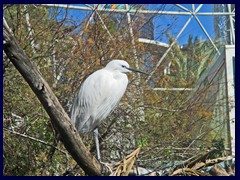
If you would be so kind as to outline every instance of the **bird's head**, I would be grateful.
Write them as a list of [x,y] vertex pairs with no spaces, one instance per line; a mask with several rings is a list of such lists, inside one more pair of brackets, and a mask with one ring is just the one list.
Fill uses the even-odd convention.
[[106,69],[111,70],[115,70],[123,73],[132,72],[136,72],[148,75],[148,74],[142,71],[134,69],[129,67],[129,65],[126,61],[122,60],[114,60],[110,61],[106,66]]

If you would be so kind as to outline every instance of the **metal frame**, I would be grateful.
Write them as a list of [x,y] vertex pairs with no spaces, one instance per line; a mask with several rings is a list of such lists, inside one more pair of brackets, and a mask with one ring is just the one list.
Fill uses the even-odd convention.
[[[203,4],[201,4],[197,7],[195,7],[195,4],[191,4],[191,9],[188,9],[183,6],[179,4],[175,4],[175,7],[176,6],[182,10],[184,10],[182,12],[176,11],[168,11],[140,10],[142,9],[134,10],[129,10],[128,6],[129,5],[125,4],[126,9],[101,9],[97,8],[98,4],[93,7],[87,4],[85,6],[87,7],[81,6],[70,5],[58,4],[40,4],[38,5],[44,6],[61,8],[65,8],[79,10],[98,12],[108,12],[123,13],[127,13],[127,18],[130,29],[129,33],[130,33],[132,40],[133,47],[135,47],[134,42],[134,37],[133,35],[130,20],[131,22],[130,15],[132,13],[152,14],[171,15],[178,15],[189,16],[189,18],[179,32],[160,59],[159,60],[146,80],[146,82],[149,81],[152,76],[161,64],[164,59],[173,46],[186,28],[189,24],[193,17],[195,18],[198,23],[200,27],[207,37],[215,49],[220,56],[220,52],[213,41],[209,35],[207,31],[199,19],[198,16],[220,16],[218,15],[225,16],[229,16],[230,24],[231,40],[231,44],[235,44],[235,32],[234,25],[233,25],[235,21],[235,8],[232,12],[231,9],[231,4],[227,4],[228,10],[228,12],[200,12],[198,11],[202,8]],[[156,44],[159,44],[160,42],[155,41]],[[103,22],[102,22],[105,29],[106,28]],[[149,43],[153,43],[152,39]],[[144,41],[144,43],[148,43],[147,41]],[[106,29],[108,33],[110,32]],[[101,16],[98,14],[97,12],[98,16]],[[138,62],[137,64],[136,64],[138,67]],[[111,38],[111,33],[110,36]]]
[[[136,14],[134,13],[152,14],[156,14],[173,15],[191,15],[192,13],[191,11],[187,9],[182,6],[183,8],[181,9],[189,11],[188,12],[170,11],[161,11],[143,10],[133,10],[115,9],[98,9],[97,11],[103,12],[107,12],[124,13],[131,13]],[[39,5],[52,7],[65,8],[79,10],[92,11],[92,8],[88,7],[78,6],[71,5],[55,4],[37,4]],[[197,14],[203,16],[216,15],[228,15],[235,16],[235,12],[202,12],[200,13]],[[176,6],[180,7],[181,5],[176,4]]]
[[235,156],[235,89],[234,74],[235,76],[233,69],[234,71],[234,67],[233,66],[235,62],[233,62],[233,56],[235,59],[235,45],[226,45],[224,54],[225,56],[225,61],[226,79],[227,98],[228,106],[228,113],[229,127],[228,127],[230,132],[229,137],[229,141],[231,144],[231,154]]
[[[125,5],[126,9],[97,9],[98,5],[91,6],[86,4],[86,7],[69,5],[57,4],[38,4],[39,6],[43,6],[61,8],[65,8],[79,10],[88,11],[92,11],[92,14],[88,22],[87,27],[90,22],[92,15],[96,13],[99,17],[103,26],[108,33],[112,40],[114,40],[100,16],[99,12],[105,12],[126,13],[129,27],[130,31],[129,32],[132,39],[131,44],[135,47],[134,37],[131,26],[131,21],[130,14],[135,13],[150,14],[173,15],[189,16],[188,20],[185,23],[173,41],[170,45],[163,44],[163,43],[152,40],[148,40],[140,38],[139,41],[140,42],[151,44],[154,44],[165,50],[165,51],[148,77],[146,81],[147,82],[158,68],[168,53],[186,28],[189,24],[193,17],[195,18],[200,27],[207,37],[215,49],[219,56],[220,52],[213,41],[209,35],[207,31],[197,16],[229,16],[230,32],[230,40],[231,45],[226,45],[225,52],[226,81],[227,94],[228,102],[233,102],[232,103],[230,108],[230,103],[228,103],[229,123],[230,137],[232,138],[229,140],[231,143],[231,151],[234,156],[235,154],[235,94],[233,84],[234,84],[233,69],[233,65],[231,60],[234,55],[235,57],[235,31],[234,27],[235,19],[235,9],[232,10],[231,5],[232,4],[228,4],[227,7],[228,12],[199,12],[203,5],[202,3],[195,8],[195,4],[191,4],[191,9],[188,9],[183,6],[179,4],[174,4],[179,8],[184,11],[181,12],[177,11],[162,11],[144,10],[138,9],[140,10],[135,10],[129,9],[127,4]],[[191,88],[154,88],[154,90],[167,91],[195,91]],[[4,24],[6,19],[3,19]]]

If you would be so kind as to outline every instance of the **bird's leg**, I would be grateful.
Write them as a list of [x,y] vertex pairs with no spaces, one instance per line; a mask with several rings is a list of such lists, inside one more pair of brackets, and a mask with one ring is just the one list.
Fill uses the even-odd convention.
[[111,173],[112,171],[111,164],[105,163],[101,161],[100,150],[99,140],[98,138],[99,134],[98,132],[98,128],[96,128],[95,130],[94,128],[93,134],[95,141],[96,148],[97,154],[97,158],[100,163],[102,166],[102,174],[106,174],[106,175]]
[[97,158],[100,163],[101,163],[100,149],[98,135],[99,135],[98,130],[98,128],[94,129],[93,133],[95,141],[95,143],[97,154]]

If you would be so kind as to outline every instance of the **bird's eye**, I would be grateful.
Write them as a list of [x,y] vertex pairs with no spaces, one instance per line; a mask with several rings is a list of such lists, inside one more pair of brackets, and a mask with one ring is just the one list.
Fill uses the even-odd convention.
[[121,66],[124,68],[126,68],[126,66],[124,65]]

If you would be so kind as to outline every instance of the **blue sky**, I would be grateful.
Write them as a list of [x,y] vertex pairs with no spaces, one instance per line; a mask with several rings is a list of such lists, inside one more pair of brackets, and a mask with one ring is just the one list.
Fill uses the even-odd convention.
[[[176,37],[179,32],[189,18],[189,16],[175,15],[161,15],[154,18],[153,21],[155,29],[154,30],[154,40],[159,41],[166,43],[168,43],[168,40],[164,32],[163,32],[166,28],[168,24],[170,25],[169,32],[173,37]],[[183,45],[187,43],[188,37],[190,34],[194,37],[198,36],[199,38],[203,40],[207,39],[206,35],[204,33],[195,19],[193,17],[190,23],[179,38],[177,42],[179,43],[177,44]],[[212,39],[214,39],[214,27],[213,16],[198,16],[199,19],[209,34]],[[179,11],[184,11],[178,7],[174,5],[170,4],[168,4],[164,6],[161,4],[156,5],[150,4],[147,7],[148,10],[158,10]],[[70,10],[69,15],[77,18],[81,21],[86,15],[90,13],[91,12],[86,11]],[[214,5],[210,4],[204,4],[200,10],[199,12],[211,12]],[[188,9],[191,10],[192,8],[190,4],[181,4]],[[83,4],[71,4],[73,5],[84,6]],[[195,4],[195,8],[197,8],[199,4]]]
[[[154,20],[155,32],[155,40],[156,40],[167,43],[168,41],[165,35],[161,33],[161,28],[158,28],[158,26],[162,26],[163,30],[166,26],[168,24],[172,25],[171,26],[169,31],[175,38],[180,31],[189,18],[189,16],[177,15],[160,15],[164,17],[155,18]],[[194,36],[192,37],[198,36],[198,37],[203,40],[208,38],[207,37],[199,25],[195,18],[192,18],[192,19],[189,24],[180,36],[177,42],[182,45],[187,43],[188,37],[190,35]],[[214,27],[213,16],[198,16],[199,19],[206,30],[209,34],[212,39],[214,39]],[[212,10],[212,4],[207,4],[203,5],[199,12],[211,12]],[[176,11],[181,10],[177,7],[172,5],[166,5],[164,9],[165,10],[172,11]],[[191,5],[189,4],[185,4],[181,6],[183,6],[190,10],[191,10]],[[151,4],[149,9],[155,9],[153,8],[155,7],[151,8]],[[199,6],[195,5],[195,8]]]

